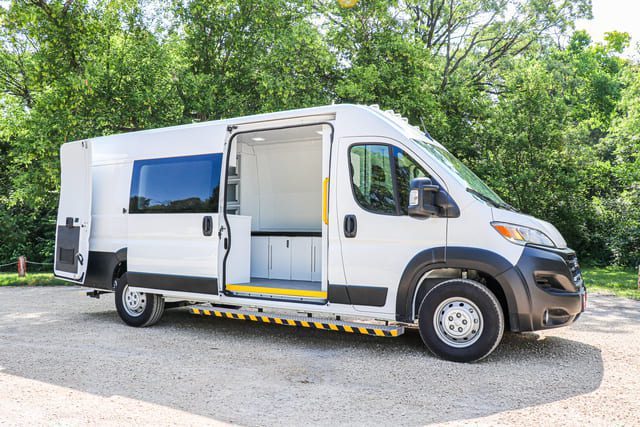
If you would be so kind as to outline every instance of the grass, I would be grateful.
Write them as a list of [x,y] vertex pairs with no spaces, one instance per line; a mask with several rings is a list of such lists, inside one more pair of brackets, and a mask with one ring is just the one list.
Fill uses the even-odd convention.
[[51,286],[70,285],[70,283],[54,278],[53,273],[29,273],[24,277],[18,277],[18,273],[0,273],[0,287],[7,286]]
[[640,300],[640,289],[638,289],[638,273],[637,269],[633,269],[608,266],[610,267],[586,267],[582,268],[583,278],[589,292],[597,292],[611,294],[618,296]]

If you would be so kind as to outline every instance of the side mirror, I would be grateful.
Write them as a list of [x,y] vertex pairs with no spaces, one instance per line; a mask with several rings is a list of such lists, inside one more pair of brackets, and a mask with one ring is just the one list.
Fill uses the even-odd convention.
[[460,210],[456,203],[446,191],[438,185],[434,184],[430,178],[416,178],[411,181],[410,186],[408,214],[415,217],[429,217],[436,216],[448,218],[455,218],[460,216]]
[[437,216],[439,214],[440,210],[436,203],[436,197],[440,190],[439,186],[432,183],[431,178],[416,178],[411,181],[410,187],[408,213],[410,216],[425,217]]

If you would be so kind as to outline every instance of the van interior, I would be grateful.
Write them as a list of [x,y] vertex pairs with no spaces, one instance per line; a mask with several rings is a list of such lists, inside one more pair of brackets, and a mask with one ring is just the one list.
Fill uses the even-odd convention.
[[299,301],[326,299],[326,291],[322,285],[322,269],[323,125],[315,125],[238,134],[233,140],[229,157],[228,177],[226,191],[226,206],[227,218],[239,217],[250,217],[250,227],[233,227],[236,222],[229,220],[230,231],[233,236],[231,254],[236,243],[244,247],[250,238],[250,261],[244,256],[242,262],[226,263],[227,272],[230,268],[249,269],[248,281],[244,283],[226,283],[226,290],[238,296],[285,299]]

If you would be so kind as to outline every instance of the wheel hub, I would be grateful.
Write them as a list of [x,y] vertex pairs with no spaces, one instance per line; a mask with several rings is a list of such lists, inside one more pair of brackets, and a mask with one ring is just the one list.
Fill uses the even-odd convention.
[[438,307],[434,314],[434,326],[436,333],[441,340],[452,347],[462,348],[470,346],[478,340],[481,335],[483,326],[482,318],[482,314],[475,304],[471,301],[462,297],[454,297],[443,301]]
[[127,285],[123,293],[123,304],[125,309],[128,314],[134,317],[138,316],[145,310],[147,301],[144,293],[132,291],[130,289]]

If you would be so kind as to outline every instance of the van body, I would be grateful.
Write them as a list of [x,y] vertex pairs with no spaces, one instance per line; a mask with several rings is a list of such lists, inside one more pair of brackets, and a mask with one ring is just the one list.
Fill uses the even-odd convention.
[[115,292],[118,312],[127,324],[143,327],[158,321],[167,300],[209,303],[215,306],[229,306],[417,324],[428,348],[441,357],[461,361],[477,360],[489,354],[500,341],[504,328],[518,332],[552,328],[572,324],[585,308],[586,293],[576,256],[552,224],[515,211],[451,154],[445,148],[398,115],[374,106],[332,105],[101,137],[63,144],[61,148],[61,190],[56,232],[55,276],[101,292]]

